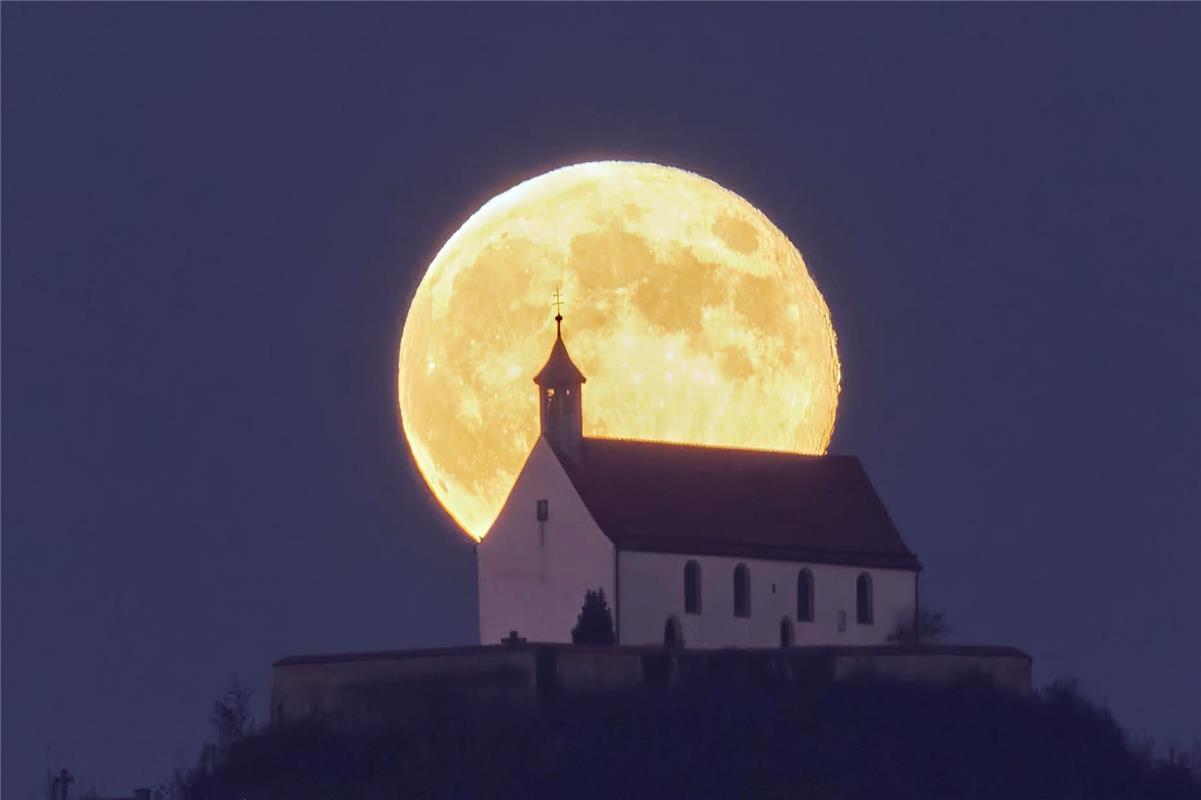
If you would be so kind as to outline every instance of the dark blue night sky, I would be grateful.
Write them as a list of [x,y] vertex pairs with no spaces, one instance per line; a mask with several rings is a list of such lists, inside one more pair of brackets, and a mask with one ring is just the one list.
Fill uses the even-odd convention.
[[395,408],[395,355],[406,305],[434,251],[468,214],[494,193],[553,166],[601,157],[651,160],[699,171],[751,200],[797,243],[830,305],[839,336],[845,387],[832,451],[859,454],[924,567],[922,600],[948,616],[956,641],[1018,645],[1032,653],[1039,683],[1070,673],[1138,736],[1186,747],[1201,736],[1201,54],[1201,5],[765,6],[3,5],[3,796],[36,798],[49,755],[105,794],[155,782],[196,757],[211,703],[235,673],[253,685],[265,715],[271,661],[290,653],[466,643],[477,625],[471,548],[430,500],[401,442]]

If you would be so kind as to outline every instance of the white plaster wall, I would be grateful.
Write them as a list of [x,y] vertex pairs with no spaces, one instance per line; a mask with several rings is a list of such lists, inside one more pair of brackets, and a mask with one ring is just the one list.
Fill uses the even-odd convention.
[[[701,614],[684,614],[684,566],[690,556],[622,551],[618,556],[621,618],[620,635],[621,644],[662,644],[667,619],[674,614],[681,623],[685,646],[703,648],[726,647],[779,647],[781,620],[786,616],[794,622],[795,645],[832,644],[852,645],[883,644],[894,628],[899,615],[913,613],[917,573],[911,571],[707,556],[692,557],[701,565]],[[746,563],[751,577],[751,617],[735,618],[733,603],[733,575],[736,564]],[[801,568],[809,568],[814,580],[813,622],[796,621],[797,575]],[[856,578],[863,571],[872,577],[874,600],[874,623],[861,625],[856,620]],[[838,611],[846,612],[846,630],[838,631]]]
[[[541,437],[534,447],[495,523],[476,548],[479,592],[480,644],[496,644],[513,629],[529,641],[569,643],[586,591],[602,588],[616,619],[614,547],[602,533],[583,504],[550,446]],[[536,520],[536,503],[540,498],[549,500],[549,519],[543,524]]]

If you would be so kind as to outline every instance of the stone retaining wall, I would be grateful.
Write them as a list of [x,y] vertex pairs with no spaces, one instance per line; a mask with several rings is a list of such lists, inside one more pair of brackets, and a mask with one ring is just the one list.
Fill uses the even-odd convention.
[[804,647],[781,649],[672,650],[655,647],[595,647],[520,642],[520,644],[283,658],[273,666],[271,721],[295,720],[312,713],[358,717],[384,718],[411,713],[415,705],[430,706],[449,698],[468,697],[479,702],[528,702],[557,693],[706,683],[725,686],[810,685],[867,673],[904,680],[946,682],[974,673],[992,680],[998,687],[1022,693],[1031,691],[1031,658],[1022,651],[1011,647],[946,646]]

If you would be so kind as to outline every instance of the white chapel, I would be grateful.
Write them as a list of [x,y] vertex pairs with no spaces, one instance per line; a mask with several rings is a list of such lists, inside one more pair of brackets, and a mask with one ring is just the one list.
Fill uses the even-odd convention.
[[832,455],[819,456],[583,437],[581,392],[586,378],[570,358],[562,336],[562,316],[555,316],[559,331],[546,364],[536,376],[541,432],[501,512],[477,549],[481,644],[497,644],[512,631],[532,642],[569,642],[587,590],[602,589],[611,607],[618,644],[708,648],[885,644],[898,624],[915,620],[920,563],[904,542],[856,457]]

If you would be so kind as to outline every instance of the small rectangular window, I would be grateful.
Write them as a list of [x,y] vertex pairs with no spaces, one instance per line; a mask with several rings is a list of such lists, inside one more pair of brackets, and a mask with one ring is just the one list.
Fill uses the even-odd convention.
[[536,506],[536,511],[537,521],[544,522],[548,520],[549,513],[548,508],[548,499],[538,499]]
[[845,632],[847,627],[847,615],[845,611],[841,610],[838,613],[838,632]]

